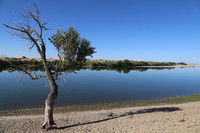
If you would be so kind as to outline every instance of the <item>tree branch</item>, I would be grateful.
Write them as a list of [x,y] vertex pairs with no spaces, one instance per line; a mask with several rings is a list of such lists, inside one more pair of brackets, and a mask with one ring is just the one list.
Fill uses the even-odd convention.
[[22,32],[26,32],[25,31],[14,27],[8,26],[10,25],[2,24],[8,28],[18,31]]

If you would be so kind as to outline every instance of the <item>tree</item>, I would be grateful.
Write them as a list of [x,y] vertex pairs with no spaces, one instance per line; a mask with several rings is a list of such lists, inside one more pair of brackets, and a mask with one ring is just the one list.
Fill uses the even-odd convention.
[[[56,79],[55,72],[53,72],[49,66],[49,65],[46,58],[46,47],[44,33],[49,28],[46,28],[46,23],[41,20],[41,18],[40,14],[41,10],[38,8],[36,4],[34,4],[34,7],[35,11],[31,11],[30,9],[26,9],[24,13],[23,17],[26,21],[22,23],[21,22],[19,23],[15,26],[10,26],[6,24],[2,24],[13,31],[12,34],[25,40],[26,41],[28,41],[30,45],[29,49],[36,47],[37,50],[41,57],[46,74],[46,75],[41,77],[47,77],[51,90],[46,99],[45,104],[45,120],[43,124],[43,128],[48,130],[53,128],[57,128],[57,126],[54,121],[53,118],[53,110],[55,99],[57,98],[58,92],[58,86],[55,81]],[[89,45],[90,45],[89,41],[83,42],[84,39],[80,40],[79,33],[71,27],[68,34],[68,32],[64,34],[58,34],[54,35],[54,37],[60,39],[65,39],[63,40],[57,40],[52,37],[51,41],[52,41],[58,52],[58,56],[60,57],[60,61],[61,65],[57,65],[58,68],[61,68],[62,64],[66,64],[62,60],[61,56],[64,56],[64,59],[67,59],[67,64],[68,64],[73,63],[71,64],[76,65],[81,61],[85,61],[87,55],[91,55],[92,54],[94,53],[94,48],[90,48]],[[90,50],[90,54],[89,53],[89,52],[84,51],[85,46],[87,46],[87,48],[92,49],[93,51]],[[39,78],[37,75],[37,79]],[[61,33],[60,31],[58,30]]]
[[56,48],[58,52],[58,55],[60,59],[61,62],[63,58],[66,62],[68,66],[70,63],[70,66],[76,64],[76,66],[80,65],[84,62],[86,61],[86,57],[89,56],[93,57],[92,56],[92,54],[95,53],[95,48],[90,46],[90,41],[84,38],[82,39],[80,36],[80,34],[75,28],[71,27],[66,31],[65,31],[61,29],[58,30],[56,34],[50,37],[49,39],[53,44]]

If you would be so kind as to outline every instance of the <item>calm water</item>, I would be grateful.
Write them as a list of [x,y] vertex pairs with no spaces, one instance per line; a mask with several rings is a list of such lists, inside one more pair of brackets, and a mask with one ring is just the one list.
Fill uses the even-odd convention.
[[[85,70],[77,71],[77,74],[72,73],[67,75],[61,75],[57,82],[59,86],[59,94],[55,104],[57,106],[82,105],[87,105],[92,104],[103,103],[122,102],[127,101],[148,100],[165,98],[170,97],[181,96],[195,94],[200,94],[200,67],[196,67],[192,68],[177,68],[169,70],[168,69],[160,70],[148,70],[143,72],[131,70],[129,73],[125,74],[114,71],[110,71],[106,70],[98,71]],[[31,80],[30,81],[30,77],[25,77],[20,80],[21,77],[26,76],[21,72],[17,72],[17,71],[9,73],[8,71],[4,71],[0,73],[0,110],[15,109],[27,108],[32,107],[43,107],[46,98],[50,90],[48,84],[47,79]],[[36,72],[39,74],[43,74],[43,72]]]

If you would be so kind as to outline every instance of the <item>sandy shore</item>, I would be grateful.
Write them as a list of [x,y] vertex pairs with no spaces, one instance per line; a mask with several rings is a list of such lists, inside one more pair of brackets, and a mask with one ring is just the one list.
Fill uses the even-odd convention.
[[[77,133],[77,132],[86,133],[90,132],[93,133],[109,133],[113,132],[118,133],[125,133],[123,132],[132,133],[196,133],[194,132],[200,133],[200,102],[191,102],[193,103],[188,103],[173,105],[153,106],[128,108],[107,110],[93,111],[75,112],[55,114],[55,121],[59,129],[55,129],[48,132],[72,132]],[[43,130],[40,128],[43,121],[43,115],[32,115],[28,116],[4,116],[0,117],[0,132],[12,133],[17,132],[21,133],[24,132],[30,133],[31,132],[46,132],[48,131]]]

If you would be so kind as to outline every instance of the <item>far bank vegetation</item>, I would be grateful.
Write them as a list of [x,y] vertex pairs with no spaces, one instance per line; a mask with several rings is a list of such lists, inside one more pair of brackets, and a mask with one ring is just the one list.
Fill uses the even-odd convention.
[[[183,65],[187,65],[186,63],[182,62],[177,63],[173,62],[162,62],[144,61],[135,61],[124,59],[126,60],[104,60],[100,59],[98,60],[87,60],[83,66],[85,68],[101,67],[110,68],[118,68],[133,67],[137,67],[154,66],[168,66]],[[14,58],[4,57],[0,58],[0,67],[3,68],[8,68],[14,66],[19,66],[23,65],[29,68],[33,68],[42,67],[43,65],[43,64],[40,58],[27,58],[23,56],[22,57],[18,57]],[[56,59],[48,59],[48,62],[51,67],[54,67],[58,59],[54,58]]]

